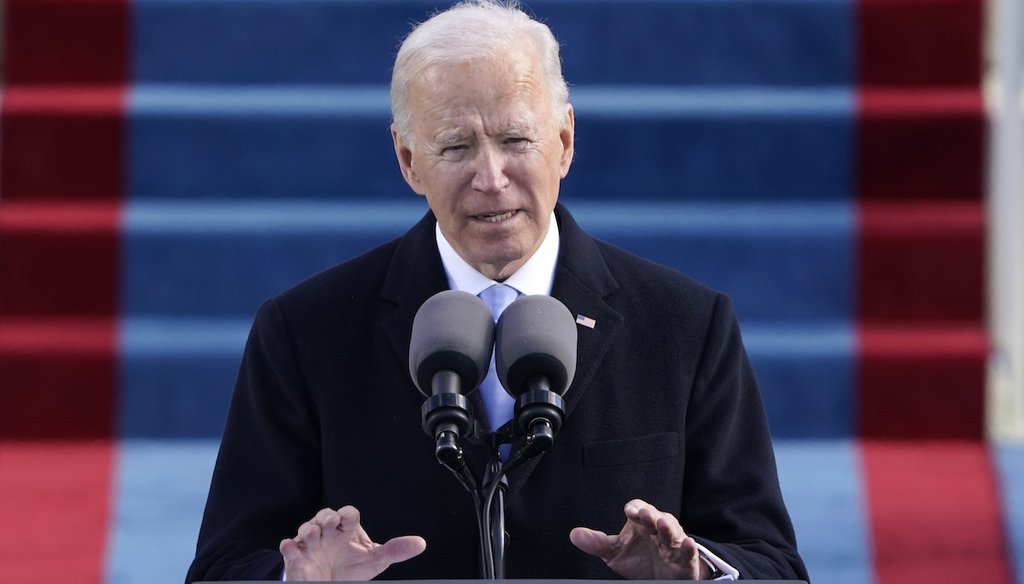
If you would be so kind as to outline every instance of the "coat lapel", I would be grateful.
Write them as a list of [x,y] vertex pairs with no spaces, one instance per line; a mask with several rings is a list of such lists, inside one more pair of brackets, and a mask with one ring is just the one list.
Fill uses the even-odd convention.
[[[573,317],[582,317],[594,320],[593,328],[577,323],[578,341],[577,364],[575,376],[564,396],[567,419],[570,415],[591,385],[595,373],[623,324],[623,317],[608,303],[607,298],[618,290],[618,284],[610,272],[595,241],[582,231],[562,204],[556,207],[556,217],[559,223],[560,247],[552,295],[566,305]],[[529,460],[510,473],[509,501],[514,499],[537,465],[543,459],[543,455]],[[557,435],[554,448],[558,447]]]
[[[394,311],[382,320],[382,326],[400,361],[408,366],[411,332],[415,316],[421,305],[434,294],[449,289],[448,283],[437,247],[434,228],[436,221],[432,213],[429,213],[399,240],[381,291],[381,298],[395,305]],[[489,449],[482,440],[470,435],[463,445],[468,460],[474,468],[481,468],[488,458]],[[488,429],[483,404],[478,391],[468,396],[477,426],[485,433]]]

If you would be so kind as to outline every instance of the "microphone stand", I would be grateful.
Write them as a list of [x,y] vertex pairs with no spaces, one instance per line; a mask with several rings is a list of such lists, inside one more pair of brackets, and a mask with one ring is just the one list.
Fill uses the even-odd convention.
[[508,486],[505,471],[501,466],[499,458],[495,455],[488,465],[484,480],[485,490],[487,494],[484,498],[482,515],[489,531],[481,531],[481,535],[486,534],[484,547],[488,548],[489,556],[485,565],[489,573],[485,572],[485,578],[492,579],[505,579],[505,552],[507,548],[507,541],[505,527],[505,508],[504,495]]
[[[490,457],[481,482],[467,466],[459,440],[472,429],[469,423],[468,404],[463,396],[454,397],[449,393],[436,392],[423,406],[424,429],[436,439],[435,455],[439,462],[448,468],[474,499],[481,549],[482,580],[505,579],[505,555],[508,543],[505,527],[505,495],[508,488],[507,474],[526,460],[547,450],[552,444],[564,416],[564,402],[559,394],[549,391],[539,380],[531,379],[531,389],[517,399],[515,417],[491,435]],[[500,445],[513,443],[519,434],[526,438],[520,446],[503,465],[499,453]]]

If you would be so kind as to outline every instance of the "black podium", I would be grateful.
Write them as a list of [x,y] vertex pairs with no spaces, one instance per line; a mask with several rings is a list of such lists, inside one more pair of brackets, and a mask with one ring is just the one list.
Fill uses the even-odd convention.
[[[515,584],[623,584],[624,580],[515,580]],[[378,582],[387,582],[393,584],[487,584],[495,580],[381,580]],[[280,580],[233,580],[229,582],[199,582],[195,584],[269,584],[273,582],[280,582]],[[808,584],[803,580],[743,580],[743,582],[759,582],[763,584]],[[677,580],[632,580],[637,584],[678,584]],[[340,582],[332,583],[325,581],[320,584],[343,584]]]
[[[515,579],[516,584],[623,584],[624,580],[558,580],[536,579]],[[494,580],[472,579],[446,580],[441,579],[433,580],[404,580],[378,581],[394,584],[488,584]],[[264,584],[279,583],[280,581],[272,580],[268,581],[243,581],[217,582],[197,582],[196,584]],[[758,582],[762,584],[808,584],[802,580],[741,580],[743,581]],[[677,581],[655,580],[635,580],[634,584],[678,584]],[[340,582],[332,583],[325,581],[320,584],[341,584]]]

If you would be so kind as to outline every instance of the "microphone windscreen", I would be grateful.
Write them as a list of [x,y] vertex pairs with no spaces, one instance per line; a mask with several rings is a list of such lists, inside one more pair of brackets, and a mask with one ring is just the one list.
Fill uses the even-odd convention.
[[432,395],[431,380],[436,372],[446,370],[453,371],[460,377],[463,392],[468,393],[475,389],[485,376],[489,365],[493,346],[494,322],[490,309],[481,299],[467,292],[448,290],[436,294],[423,303],[417,313],[413,323],[409,355],[410,374],[418,389],[426,396]]
[[495,333],[495,357],[497,373],[503,387],[516,398],[527,391],[529,379],[537,374],[547,377],[553,392],[563,395],[571,383],[576,370],[577,356],[577,332],[575,320],[565,305],[553,297],[541,295],[531,295],[520,297],[506,308],[499,320]]

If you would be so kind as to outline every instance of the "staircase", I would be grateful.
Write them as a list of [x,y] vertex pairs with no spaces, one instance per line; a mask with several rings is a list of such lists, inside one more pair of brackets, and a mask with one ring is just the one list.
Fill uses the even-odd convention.
[[[577,116],[576,160],[560,196],[588,232],[727,291],[734,300],[769,412],[784,488],[811,577],[820,582],[1024,581],[1024,502],[1007,493],[1024,492],[1024,450],[987,444],[983,416],[987,336],[984,327],[984,110],[980,89],[983,0],[534,0],[530,5],[562,42],[564,66]],[[439,3],[419,0],[5,0],[5,73],[0,108],[0,566],[23,581],[178,582],[191,556],[212,462],[248,326],[260,301],[304,278],[404,232],[427,208],[405,185],[391,154],[387,85],[393,56],[411,21],[421,20]],[[71,500],[77,528],[63,536],[31,527],[65,522]],[[73,552],[65,563],[45,552],[51,538]]]

